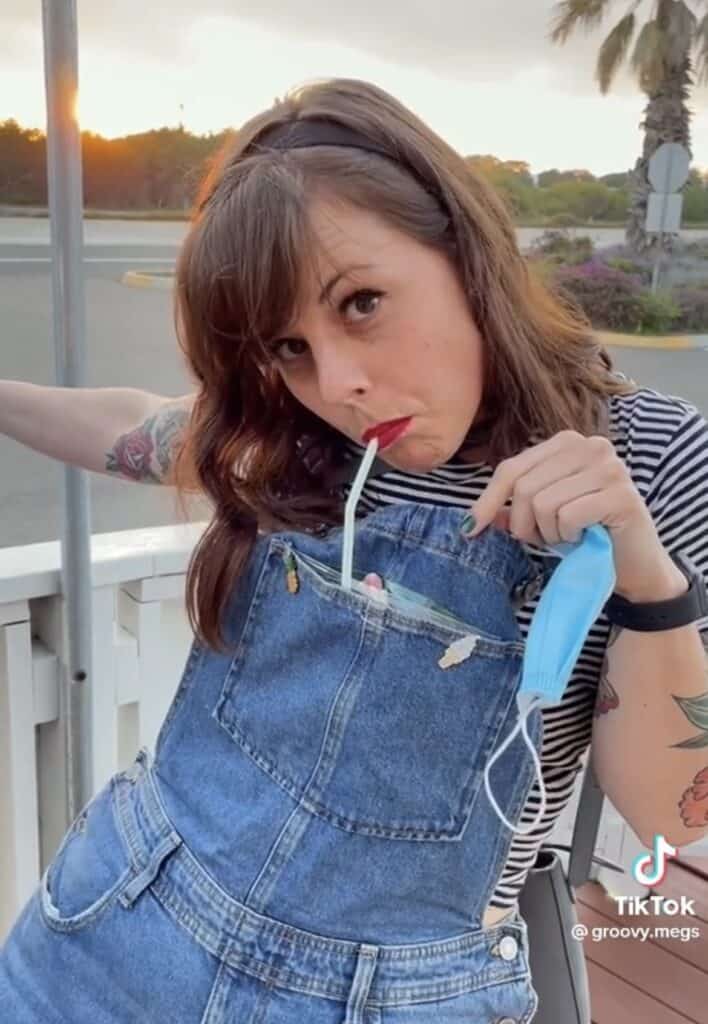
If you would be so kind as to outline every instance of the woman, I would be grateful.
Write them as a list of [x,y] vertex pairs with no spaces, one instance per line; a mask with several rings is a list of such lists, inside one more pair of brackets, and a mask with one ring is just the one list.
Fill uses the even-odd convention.
[[[538,1005],[529,974],[525,928],[515,903],[527,872],[567,800],[591,737],[600,784],[647,845],[657,830],[678,846],[700,838],[708,830],[700,789],[706,758],[690,739],[692,711],[706,700],[699,621],[666,632],[617,631],[609,653],[610,620],[602,613],[592,628],[561,702],[534,724],[548,802],[540,824],[537,787],[516,810],[529,835],[485,834],[477,803],[471,829],[412,836],[381,806],[381,832],[356,828],[341,808],[357,796],[355,781],[316,797],[304,785],[305,741],[321,681],[316,674],[280,689],[267,717],[238,688],[239,664],[255,677],[264,658],[263,687],[276,669],[278,625],[285,633],[301,621],[285,602],[277,624],[258,620],[258,602],[275,600],[267,573],[274,547],[259,547],[258,530],[311,534],[310,552],[341,520],[353,470],[371,434],[380,438],[380,474],[366,482],[360,504],[364,519],[392,526],[402,505],[410,540],[427,507],[470,512],[465,544],[514,566],[515,626],[483,589],[475,593],[478,621],[493,625],[500,662],[513,669],[512,646],[526,634],[553,559],[548,547],[578,541],[585,527],[603,523],[612,539],[617,594],[635,605],[681,597],[689,583],[668,552],[682,548],[704,574],[708,567],[706,422],[688,402],[639,387],[616,372],[579,314],[541,284],[517,250],[513,224],[498,198],[455,152],[391,96],[366,83],[336,79],[296,91],[245,125],[205,180],[177,268],[176,319],[180,343],[199,387],[175,468],[179,491],[203,490],[214,502],[214,516],[193,555],[187,582],[188,609],[197,640],[157,742],[155,766],[146,751],[81,813],[43,882],[42,894],[25,907],[0,960],[0,995],[13,1001],[17,1024],[52,1019],[41,971],[75,970],[70,1019],[153,1020],[168,1000],[179,1020],[513,1022],[531,1021]],[[466,880],[444,866],[439,891],[422,871],[427,857],[454,857],[476,830],[478,843]],[[108,941],[127,959],[114,987],[100,991],[106,1015],[99,1017],[93,979]],[[339,892],[324,884],[324,864],[333,848],[351,851]],[[399,856],[395,907],[377,856]],[[282,874],[295,849],[313,856],[300,878]],[[639,771],[619,771],[618,748],[627,762],[651,748],[652,760]],[[267,800],[283,829],[265,834],[259,809]],[[193,730],[197,715],[221,727],[208,743]],[[290,594],[304,585],[291,560],[283,548]],[[632,693],[633,664],[642,676],[642,700]],[[287,702],[309,685],[312,705]],[[325,660],[348,642],[341,629]],[[48,929],[31,930],[38,914]]]

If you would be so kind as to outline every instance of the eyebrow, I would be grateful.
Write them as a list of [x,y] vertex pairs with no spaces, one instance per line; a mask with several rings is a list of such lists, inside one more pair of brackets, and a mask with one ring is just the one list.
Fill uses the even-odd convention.
[[364,264],[362,265],[353,265],[345,270],[337,272],[323,288],[318,300],[320,304],[326,301],[329,297],[332,290],[340,280],[352,271],[357,270],[372,269],[372,264]]

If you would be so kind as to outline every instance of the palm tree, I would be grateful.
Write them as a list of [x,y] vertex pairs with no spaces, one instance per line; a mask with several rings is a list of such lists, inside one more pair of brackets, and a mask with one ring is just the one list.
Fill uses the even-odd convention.
[[[626,243],[637,253],[646,252],[657,243],[657,235],[647,236],[644,225],[651,186],[647,177],[648,161],[663,142],[679,142],[690,152],[690,112],[687,105],[694,74],[692,54],[695,50],[695,73],[699,84],[708,81],[708,12],[700,19],[686,0],[653,0],[650,20],[645,21],[638,34],[630,60],[631,69],[640,87],[649,99],[640,127],[644,129],[643,151],[629,175],[630,208],[626,232]],[[600,47],[595,75],[602,93],[607,93],[618,70],[627,57],[637,24],[635,12],[644,0],[628,0],[630,8],[611,30]],[[555,7],[555,23],[550,37],[553,42],[563,44],[577,26],[590,30],[600,25],[613,0],[562,0]],[[693,0],[693,8],[708,7],[708,0]],[[670,249],[671,237],[665,239],[664,247]]]

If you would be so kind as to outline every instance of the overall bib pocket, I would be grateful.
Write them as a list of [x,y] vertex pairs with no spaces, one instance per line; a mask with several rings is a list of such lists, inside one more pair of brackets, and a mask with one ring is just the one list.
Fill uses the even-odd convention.
[[278,535],[272,536],[233,658],[212,715],[242,750],[301,806],[339,829],[388,839],[452,840],[461,838],[483,783],[484,767],[495,746],[519,685],[524,644],[495,637],[437,607],[407,612],[356,590],[342,591],[333,568],[323,572]]
[[113,799],[113,779],[109,781],[78,815],[66,833],[39,883],[39,902],[42,918],[49,927],[58,931],[77,931],[94,921],[109,905],[127,883],[131,875],[129,857],[115,818]]

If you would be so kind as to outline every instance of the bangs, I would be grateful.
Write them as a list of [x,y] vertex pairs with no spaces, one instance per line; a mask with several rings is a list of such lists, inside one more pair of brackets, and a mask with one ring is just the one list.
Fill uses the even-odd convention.
[[317,243],[309,221],[303,176],[299,169],[280,155],[277,164],[263,159],[246,160],[233,170],[240,180],[232,184],[227,197],[208,211],[190,261],[206,291],[201,294],[208,333],[221,346],[226,344],[229,364],[255,364],[262,369],[272,364],[274,358],[267,344],[282,334],[296,318],[304,284],[314,268],[312,257]]

